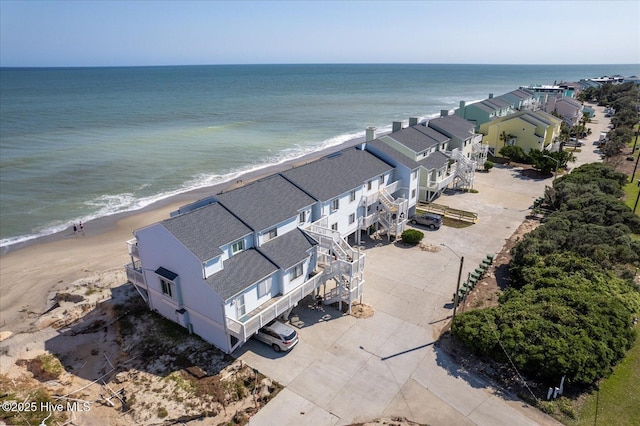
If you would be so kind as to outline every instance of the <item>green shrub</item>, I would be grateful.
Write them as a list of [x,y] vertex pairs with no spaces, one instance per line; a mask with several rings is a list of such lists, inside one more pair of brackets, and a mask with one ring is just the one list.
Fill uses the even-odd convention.
[[492,161],[486,160],[484,164],[484,168],[487,172],[491,170],[494,166],[494,163]]
[[424,236],[424,234],[420,231],[413,229],[406,229],[401,235],[401,237],[402,241],[408,244],[412,244],[414,245],[420,242]]

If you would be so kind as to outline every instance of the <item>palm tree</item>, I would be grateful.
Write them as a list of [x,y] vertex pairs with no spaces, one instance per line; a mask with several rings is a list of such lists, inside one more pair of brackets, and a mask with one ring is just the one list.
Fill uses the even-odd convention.
[[503,144],[503,146],[506,146],[506,143],[508,139],[508,136],[504,130],[503,130],[499,137],[500,140]]

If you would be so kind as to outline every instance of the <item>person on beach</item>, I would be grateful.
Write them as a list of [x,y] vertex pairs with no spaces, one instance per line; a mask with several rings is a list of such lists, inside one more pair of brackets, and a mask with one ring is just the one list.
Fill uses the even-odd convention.
[[78,231],[77,225],[74,222],[73,226],[73,230],[75,235],[77,235]]
[[84,226],[82,222],[80,220],[79,225],[80,231],[81,231],[83,236],[85,235],[84,232]]

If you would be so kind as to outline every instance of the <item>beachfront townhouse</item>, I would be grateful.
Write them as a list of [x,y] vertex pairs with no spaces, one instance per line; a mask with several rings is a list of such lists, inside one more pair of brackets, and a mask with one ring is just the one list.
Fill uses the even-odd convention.
[[525,89],[518,89],[508,92],[498,97],[511,104],[514,109],[518,111],[523,111],[527,110],[531,111],[538,110],[540,107],[533,93]]
[[[432,201],[444,191],[448,186],[467,188],[472,188],[477,164],[476,155],[470,160],[460,147],[451,149],[451,137],[430,127],[427,122],[418,123],[417,118],[409,118],[409,127],[403,128],[401,122],[393,122],[392,132],[376,137],[375,128],[367,129],[366,138],[366,149],[395,167],[397,179],[402,182],[402,187],[407,188],[410,210],[414,212],[414,207],[419,201],[428,202]],[[467,143],[467,147],[473,154],[485,148],[477,147],[473,148]],[[473,123],[466,121],[465,129],[473,128]],[[464,142],[459,134],[458,146],[464,146]],[[473,138],[475,144],[479,144],[479,138]]]
[[364,143],[355,147],[342,150],[318,160],[282,172],[281,175],[311,196],[317,201],[312,212],[312,220],[317,224],[325,227],[352,243],[360,243],[361,231],[367,231],[373,226],[389,235],[399,235],[404,229],[410,204],[406,196],[407,190],[396,177],[394,167],[364,149]]
[[488,98],[481,101],[468,104],[464,101],[460,101],[459,107],[454,112],[454,114],[475,124],[475,129],[479,130],[479,126],[496,118],[503,117],[510,114],[514,111],[513,105],[500,97],[493,97],[493,94],[489,94]]
[[570,128],[578,124],[583,114],[583,106],[581,102],[572,98],[564,96],[554,97],[549,98],[546,106],[545,111],[549,113],[557,113]]
[[558,97],[559,96],[567,96],[573,91],[555,84],[553,85],[537,85],[521,86],[520,89],[525,90],[533,94],[536,102],[540,109],[547,111],[547,107],[549,99]]
[[545,149],[551,151],[559,149],[558,139],[560,134],[562,120],[543,111],[520,111],[512,115],[494,120],[481,126],[480,131],[484,135],[483,142],[489,146],[489,152],[495,156],[503,146],[510,145],[520,146],[526,152]]
[[457,148],[465,156],[473,161],[477,161],[478,149],[482,141],[482,134],[475,132],[475,123],[474,123],[454,114],[450,116],[446,110],[442,110],[439,118],[429,120],[427,126],[445,135],[450,138],[449,149],[453,150]]
[[177,323],[228,353],[239,347],[267,323],[277,317],[286,317],[303,298],[311,294],[322,295],[326,303],[347,303],[350,310],[353,302],[362,296],[364,281],[364,255],[349,245],[345,239],[359,240],[359,231],[382,222],[386,232],[402,232],[409,203],[401,197],[394,198],[388,191],[397,189],[392,166],[362,149],[350,148],[280,174],[275,174],[226,192],[211,196],[181,207],[165,220],[134,231],[135,238],[128,242],[131,263],[125,267],[128,278],[151,309]]
[[[231,352],[250,337],[248,327],[261,325],[275,317],[275,312],[265,312],[266,304],[281,295],[289,294],[307,282],[317,267],[317,243],[298,228],[301,216],[308,214],[315,200],[278,175],[274,175],[229,192],[210,197],[180,208],[171,218],[134,231],[135,239],[129,242],[132,264],[127,266],[127,274],[151,309],[163,316],[178,323],[226,352]],[[277,307],[282,314],[292,307],[292,303],[280,303]]]

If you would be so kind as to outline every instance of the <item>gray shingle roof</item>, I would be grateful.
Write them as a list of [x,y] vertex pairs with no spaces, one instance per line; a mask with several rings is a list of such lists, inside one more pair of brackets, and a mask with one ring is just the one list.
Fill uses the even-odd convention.
[[390,146],[379,139],[374,140],[366,143],[366,149],[369,149],[373,152],[379,152],[387,156],[398,163],[406,166],[411,169],[416,169],[420,164],[413,159],[408,157],[399,151]]
[[281,173],[285,177],[315,198],[321,201],[327,201],[362,185],[369,180],[392,170],[392,166],[366,151],[354,148],[347,148],[302,166],[291,169]]
[[449,161],[450,157],[447,155],[439,151],[436,151],[424,159],[418,162],[419,164],[428,170],[442,168]]
[[485,102],[478,102],[469,105],[466,107],[474,107],[489,113],[495,112],[496,108],[493,107],[484,103]]
[[222,253],[219,247],[244,237],[252,232],[249,228],[218,203],[214,203],[175,217],[164,220],[161,224],[201,260],[206,261],[215,257]]
[[[420,124],[415,126],[404,128],[398,131],[391,133],[385,136],[395,140],[417,153],[424,151],[438,145],[443,142],[450,139],[434,130]],[[428,128],[431,131],[427,131]],[[444,141],[441,139],[444,137]]]
[[563,96],[564,97],[560,97],[556,102],[565,102],[572,106],[576,108],[578,108],[582,107],[582,103],[579,101],[575,99]]
[[280,268],[285,270],[297,264],[309,256],[307,250],[313,247],[316,243],[299,229],[295,229],[280,236],[262,245],[258,250]]
[[413,129],[422,133],[434,140],[439,144],[445,142],[450,141],[450,137],[430,127],[428,127],[427,123],[422,123],[411,127],[414,128]]
[[533,93],[525,89],[516,89],[516,90],[509,92],[508,93],[512,95],[521,99],[528,99],[533,97]]
[[244,186],[216,196],[218,201],[256,231],[262,231],[297,215],[300,210],[315,203],[314,199],[282,177],[276,174],[248,184]]
[[489,106],[495,110],[507,108],[511,106],[511,104],[505,100],[500,98],[501,97],[494,97],[496,98],[491,98],[483,100],[481,103],[482,103]]
[[231,257],[224,261],[224,266],[223,270],[218,272],[206,279],[207,284],[226,301],[244,290],[248,287],[264,279],[278,270],[276,266],[255,249],[248,249]]
[[449,115],[447,116],[433,119],[428,122],[428,126],[451,137],[456,137],[462,140],[464,140],[472,136],[475,124],[456,115]]
[[549,117],[553,117],[549,114],[545,113],[541,111],[537,111],[535,112],[527,112],[522,115],[522,119],[526,121],[532,122],[532,124],[545,126],[549,126],[555,124]]

